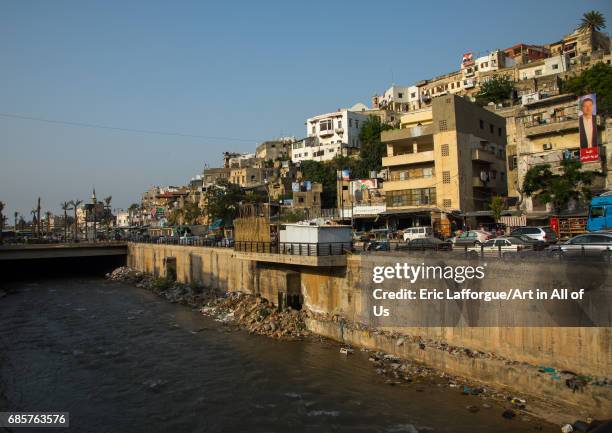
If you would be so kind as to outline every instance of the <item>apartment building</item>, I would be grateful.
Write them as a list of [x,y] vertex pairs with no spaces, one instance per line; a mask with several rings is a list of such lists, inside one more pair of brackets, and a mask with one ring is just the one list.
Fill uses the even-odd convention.
[[275,161],[278,159],[288,158],[292,144],[295,140],[293,137],[283,138],[284,139],[266,141],[257,146],[255,156],[257,159],[265,161]]
[[251,167],[257,162],[256,153],[247,153],[227,152],[223,153],[224,164],[224,168],[236,168]]
[[323,189],[322,184],[309,181],[303,181],[299,182],[293,182],[292,187],[292,193],[293,197],[292,202],[292,208],[295,210],[304,212],[308,218],[315,218],[321,216],[321,196]]
[[564,73],[568,71],[570,66],[570,57],[564,54],[554,56],[526,64],[520,65],[518,68],[518,79],[523,80]]
[[257,167],[245,167],[241,168],[230,169],[229,182],[240,186],[243,188],[251,188],[264,185],[266,181],[272,174],[272,170],[267,168]]
[[358,153],[360,146],[359,134],[362,126],[368,118],[367,111],[358,112],[347,109],[342,109],[335,112],[319,115],[306,120],[307,137],[292,144],[292,151],[291,158],[294,163],[310,160],[319,161],[328,161],[339,155],[347,156]]
[[[565,158],[580,159],[579,115],[577,99],[575,95],[563,94],[530,101],[505,113],[507,124],[508,139],[507,152],[508,196],[520,199],[523,179],[530,168],[537,165],[549,164],[554,172],[559,169],[561,161]],[[549,213],[552,208],[528,197],[523,197],[521,207],[528,215],[540,213]],[[604,171],[603,161],[599,161],[582,163],[584,170]],[[598,143],[604,143],[605,126],[600,118],[598,118]],[[595,190],[604,188],[605,178],[601,177],[594,185]]]
[[506,56],[514,60],[514,63],[518,65],[524,64],[543,59],[549,56],[550,50],[543,46],[520,43],[504,50]]
[[486,210],[492,196],[506,194],[507,186],[505,160],[506,132],[505,119],[455,94],[432,99],[431,107],[404,115],[401,119],[400,128],[383,132],[380,139],[387,145],[387,156],[383,158],[382,165],[388,172],[388,178],[383,187],[386,198],[386,214],[392,217],[389,222],[392,227],[402,228],[418,225],[448,224],[448,215],[453,214]]
[[400,113],[414,110],[420,108],[420,91],[418,86],[402,86],[392,85],[381,95],[374,95],[372,99],[372,107],[393,111]]
[[202,175],[203,185],[205,187],[215,183],[219,180],[229,180],[231,169],[223,167],[217,167],[213,168],[205,168]]

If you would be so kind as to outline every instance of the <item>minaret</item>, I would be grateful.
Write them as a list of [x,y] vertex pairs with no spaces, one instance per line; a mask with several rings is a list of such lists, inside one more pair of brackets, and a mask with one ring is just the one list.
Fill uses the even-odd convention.
[[91,195],[92,204],[94,204],[94,206],[97,202],[95,188],[93,188],[92,197]]

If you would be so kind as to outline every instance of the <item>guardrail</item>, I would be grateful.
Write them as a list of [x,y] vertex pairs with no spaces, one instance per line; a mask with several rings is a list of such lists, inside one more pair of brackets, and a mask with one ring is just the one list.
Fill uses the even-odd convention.
[[280,254],[287,255],[312,256],[327,256],[344,255],[351,251],[352,247],[352,242],[309,243],[289,242],[282,242],[278,243],[274,242],[242,241],[237,241],[234,247],[235,251],[243,252],[258,253]]
[[127,239],[128,242],[151,244],[169,245],[188,246],[210,247],[225,248],[233,248],[233,241],[223,240],[219,241],[210,239],[170,238],[154,238],[152,239]]

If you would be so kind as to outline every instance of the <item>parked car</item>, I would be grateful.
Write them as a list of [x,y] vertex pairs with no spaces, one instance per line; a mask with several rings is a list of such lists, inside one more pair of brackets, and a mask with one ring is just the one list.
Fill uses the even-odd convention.
[[515,238],[529,245],[531,245],[534,251],[540,251],[545,250],[548,245],[546,242],[532,238],[526,235],[510,235],[512,236],[508,236],[508,238]]
[[521,255],[525,251],[532,250],[534,246],[516,237],[498,237],[487,241],[481,245],[475,245],[467,249],[470,255],[477,256],[481,255],[490,256],[499,256],[504,257]]
[[366,249],[368,251],[389,251],[391,250],[389,241],[382,241],[372,240],[367,244]]
[[455,247],[461,247],[478,245],[483,244],[494,236],[492,234],[483,230],[470,230],[462,233],[456,237],[454,244]]
[[555,244],[558,240],[556,233],[551,227],[547,226],[540,226],[538,227],[520,227],[513,230],[510,235],[512,236],[525,235],[530,237],[534,239],[542,241],[548,244]]
[[403,241],[410,241],[414,239],[424,238],[429,237],[433,235],[433,229],[430,227],[414,227],[408,228],[403,230]]
[[452,250],[452,243],[448,241],[443,241],[437,238],[433,237],[426,237],[428,238],[414,239],[409,242],[405,244],[398,244],[396,249],[399,250],[420,251],[431,250],[438,251],[443,250],[448,251]]
[[551,256],[557,258],[578,258],[587,257],[592,259],[601,258],[609,261],[612,257],[612,233],[606,232],[593,232],[576,236],[569,240],[561,244],[551,246],[548,251]]

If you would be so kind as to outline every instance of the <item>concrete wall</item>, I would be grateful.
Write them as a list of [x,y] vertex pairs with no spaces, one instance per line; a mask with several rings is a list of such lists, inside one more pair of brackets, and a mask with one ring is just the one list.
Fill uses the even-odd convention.
[[[350,321],[366,323],[371,319],[367,313],[370,303],[371,288],[364,284],[372,267],[367,262],[369,256],[349,256],[346,267],[316,267],[259,263],[238,258],[230,249],[140,244],[129,244],[128,265],[145,272],[160,276],[165,275],[165,257],[176,257],[177,280],[184,282],[195,282],[222,290],[259,294],[273,302],[277,301],[279,291],[287,293],[301,291],[305,307],[317,313],[340,314]],[[509,359],[534,365],[544,365],[602,377],[609,375],[612,356],[612,327],[494,327],[438,326],[434,327],[390,327],[386,328],[428,340],[443,341],[451,345],[497,354]],[[518,263],[510,265],[506,262],[490,262],[488,272],[495,276],[490,286],[502,290],[512,288],[547,286],[557,284],[569,267],[563,263]],[[612,274],[590,278],[609,288],[612,284]],[[394,257],[387,255],[385,259],[400,262],[411,261],[409,256]],[[420,263],[429,259],[412,257]],[[445,368],[443,361],[433,367]],[[577,278],[580,282],[582,277],[578,275],[568,279]]]

